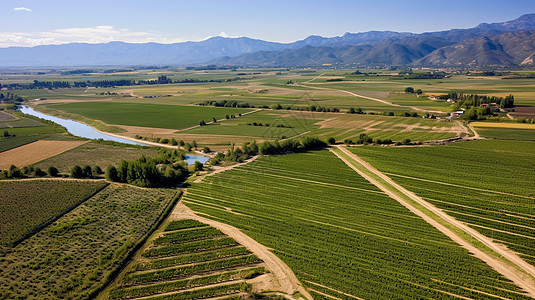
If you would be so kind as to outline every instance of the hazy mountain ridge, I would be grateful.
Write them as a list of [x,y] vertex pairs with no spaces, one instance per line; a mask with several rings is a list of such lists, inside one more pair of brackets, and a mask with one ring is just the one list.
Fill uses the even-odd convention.
[[381,31],[373,31],[358,33],[347,33],[341,36],[333,37],[310,36],[305,39],[291,43],[278,43],[244,37],[236,38],[215,37],[199,42],[189,42],[170,44],[113,42],[102,44],[76,43],[30,47],[18,47],[0,48],[0,66],[75,66],[106,65],[183,65],[202,64],[266,66],[315,66],[327,64],[390,65],[415,65],[438,66],[472,65],[476,66],[495,65],[532,65],[535,52],[532,30],[535,30],[535,14],[529,14],[512,21],[491,24],[483,23],[471,29],[456,29],[418,34],[405,32]]

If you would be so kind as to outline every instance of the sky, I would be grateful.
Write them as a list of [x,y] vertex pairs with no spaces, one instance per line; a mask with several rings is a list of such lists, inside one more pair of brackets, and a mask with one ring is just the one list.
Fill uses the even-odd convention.
[[311,35],[319,35],[327,37],[340,36],[347,32],[355,33],[376,30],[387,30],[419,33],[424,32],[473,27],[483,22],[490,23],[512,20],[524,14],[535,13],[535,0],[373,0],[292,0],[191,0],[187,1],[179,0],[105,0],[0,0],[0,47],[19,46],[31,46],[74,42],[103,43],[113,41],[171,43],[189,41],[200,41],[215,36],[234,37],[245,36],[269,41],[290,42],[303,39]]

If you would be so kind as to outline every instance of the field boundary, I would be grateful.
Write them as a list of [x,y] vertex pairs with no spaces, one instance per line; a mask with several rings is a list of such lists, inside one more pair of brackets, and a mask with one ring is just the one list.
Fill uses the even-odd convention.
[[460,245],[485,262],[494,269],[523,289],[530,297],[535,297],[535,268],[526,262],[516,254],[505,247],[496,244],[490,239],[463,223],[448,215],[444,212],[398,184],[366,162],[342,146],[336,146],[329,150],[360,175],[383,191],[389,196],[397,201],[418,216],[422,218],[431,225]]

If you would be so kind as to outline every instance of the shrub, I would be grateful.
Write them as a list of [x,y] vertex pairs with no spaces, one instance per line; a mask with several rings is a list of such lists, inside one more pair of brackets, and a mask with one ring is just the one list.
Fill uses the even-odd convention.
[[82,178],[84,173],[81,167],[77,165],[75,165],[71,170],[71,177],[76,178]]
[[47,170],[47,172],[50,176],[54,177],[58,175],[59,172],[57,168],[53,166],[49,166]]

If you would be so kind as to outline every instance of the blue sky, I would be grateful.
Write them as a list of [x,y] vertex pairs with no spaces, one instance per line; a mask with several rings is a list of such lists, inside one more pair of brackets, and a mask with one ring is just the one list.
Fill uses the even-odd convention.
[[13,46],[30,46],[42,44],[56,44],[70,42],[105,42],[116,40],[131,42],[160,42],[165,43],[202,40],[214,36],[245,36],[272,41],[289,42],[305,38],[310,35],[335,36],[350,32],[360,32],[372,30],[383,30],[421,32],[473,27],[482,22],[500,22],[514,19],[526,13],[535,13],[535,0],[450,0],[446,1],[420,0],[332,0],[328,1],[306,0],[271,0],[267,1],[243,0],[158,0],[154,1],[122,0],[1,0],[0,7],[2,13],[0,29],[0,47]]

